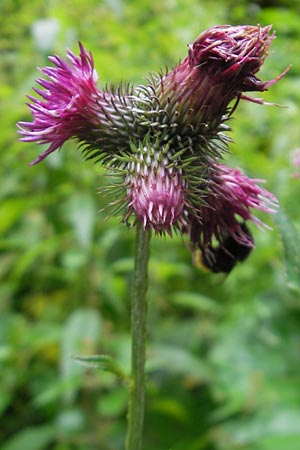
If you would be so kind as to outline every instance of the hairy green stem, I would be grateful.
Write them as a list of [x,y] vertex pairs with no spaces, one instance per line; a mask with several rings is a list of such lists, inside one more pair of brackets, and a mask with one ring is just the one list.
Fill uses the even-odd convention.
[[147,312],[146,295],[148,283],[148,262],[149,258],[151,234],[149,230],[144,230],[142,224],[137,224],[136,237],[135,262],[132,295],[131,318],[132,350],[132,354],[131,379],[129,396],[128,425],[126,444],[126,450],[142,450],[144,414],[145,392],[145,360]]

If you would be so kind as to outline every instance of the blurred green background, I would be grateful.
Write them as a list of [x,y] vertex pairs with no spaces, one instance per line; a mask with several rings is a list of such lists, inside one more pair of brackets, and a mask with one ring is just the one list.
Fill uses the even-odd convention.
[[[186,0],[80,0],[50,1],[0,0],[0,144],[1,148],[0,239],[0,450],[122,450],[126,428],[126,390],[119,380],[109,373],[84,369],[73,361],[70,355],[105,353],[113,356],[127,369],[130,365],[130,289],[134,235],[114,218],[107,218],[103,208],[109,200],[98,193],[98,188],[110,182],[97,167],[84,161],[71,141],[37,167],[27,167],[41,150],[37,145],[18,142],[15,122],[31,119],[24,101],[39,74],[35,67],[47,65],[47,55],[57,53],[64,57],[67,46],[77,53],[79,39],[93,53],[101,85],[122,82],[142,83],[148,72],[173,66],[186,55],[187,47],[205,28],[218,24],[273,24],[277,37],[260,75],[264,80],[274,78],[292,62],[293,67],[284,79],[262,96],[268,101],[286,105],[287,109],[241,102],[232,122],[234,142],[226,163],[242,168],[249,176],[267,179],[266,187],[278,196],[282,210],[289,219],[290,240],[286,247],[294,259],[300,218],[300,168],[294,165],[293,156],[300,146],[299,115],[300,85],[300,1]],[[296,266],[290,263],[294,289],[288,287],[282,241],[274,219],[262,216],[274,230],[263,232],[252,227],[257,247],[246,262],[238,266],[226,280],[203,272],[192,265],[190,252],[179,237],[153,239],[150,267],[148,356],[148,377],[144,450],[300,450],[300,302]]]

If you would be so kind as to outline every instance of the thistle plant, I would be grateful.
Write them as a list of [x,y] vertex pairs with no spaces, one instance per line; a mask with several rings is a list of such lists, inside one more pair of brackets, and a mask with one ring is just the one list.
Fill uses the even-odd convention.
[[[111,204],[113,213],[118,214],[129,227],[137,226],[136,252],[132,300],[132,372],[130,382],[129,421],[127,443],[127,450],[141,450],[144,405],[146,318],[147,267],[151,232],[161,235],[178,232],[189,240],[193,256],[200,250],[203,264],[217,272],[231,271],[236,259],[243,260],[255,244],[247,222],[265,226],[254,214],[257,209],[271,214],[277,207],[277,201],[274,195],[261,187],[261,180],[251,179],[239,170],[228,167],[222,161],[230,142],[230,118],[241,100],[264,104],[264,99],[249,96],[248,92],[264,92],[283,77],[288,69],[274,79],[262,82],[257,76],[274,37],[270,26],[215,26],[202,33],[188,48],[188,54],[173,70],[150,75],[144,84],[138,86],[122,85],[108,89],[98,89],[97,84],[98,78],[92,55],[79,43],[79,57],[68,50],[68,62],[56,55],[49,58],[53,66],[41,69],[42,77],[37,80],[39,87],[33,88],[38,97],[29,96],[29,105],[33,118],[32,122],[18,122],[21,141],[49,145],[30,165],[36,165],[70,139],[75,139],[85,158],[103,165],[112,176],[111,190],[115,200]],[[218,261],[220,253],[231,262],[229,270]]]

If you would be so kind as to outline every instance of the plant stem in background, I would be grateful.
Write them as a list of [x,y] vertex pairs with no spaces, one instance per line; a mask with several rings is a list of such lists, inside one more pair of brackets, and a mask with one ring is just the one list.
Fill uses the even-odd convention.
[[139,222],[136,227],[136,239],[135,262],[133,284],[132,295],[131,318],[132,350],[132,369],[129,396],[128,425],[126,444],[126,450],[142,450],[144,414],[145,392],[145,359],[147,310],[146,296],[148,281],[148,265],[151,234],[150,230],[144,230],[143,225]]

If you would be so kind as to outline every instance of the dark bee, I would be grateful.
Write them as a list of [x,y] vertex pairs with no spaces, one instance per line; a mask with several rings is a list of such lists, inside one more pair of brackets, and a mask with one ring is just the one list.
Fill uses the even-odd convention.
[[235,266],[237,262],[242,262],[248,257],[253,247],[254,241],[251,233],[246,225],[242,223],[241,227],[244,233],[247,234],[250,245],[243,244],[237,241],[230,235],[226,235],[221,243],[217,247],[209,246],[204,249],[200,249],[195,252],[195,264],[214,273],[222,273],[229,274]]

